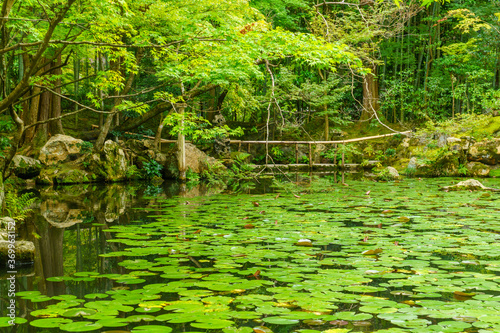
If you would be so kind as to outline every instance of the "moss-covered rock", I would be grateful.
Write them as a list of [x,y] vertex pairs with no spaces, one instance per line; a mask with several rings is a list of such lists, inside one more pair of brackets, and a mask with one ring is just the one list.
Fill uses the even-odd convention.
[[398,172],[395,168],[391,167],[387,167],[383,169],[377,174],[376,173],[376,178],[379,180],[387,181],[388,180],[396,180],[400,178],[400,176]]
[[96,177],[96,179],[106,181],[112,181],[110,182],[125,180],[127,177],[127,172],[129,165],[125,154],[122,148],[114,141],[109,140],[105,142],[103,152],[99,154],[95,153],[91,155],[89,169]]
[[500,192],[500,189],[497,189],[484,186],[482,183],[474,179],[470,179],[463,181],[458,183],[458,184],[441,188],[441,190],[448,191],[452,191],[467,190],[471,191],[484,190],[498,192]]
[[45,145],[40,149],[39,159],[42,163],[49,166],[54,164],[67,162],[75,160],[80,157],[83,141],[66,135],[57,134],[49,139]]
[[[27,241],[15,241],[14,245],[15,253],[15,259],[16,265],[23,264],[28,264],[34,262],[35,251],[35,247],[33,242]],[[9,250],[12,246],[12,243],[6,240],[0,240],[0,263],[6,264],[9,258]]]
[[42,165],[40,161],[29,157],[20,155],[16,155],[13,159],[10,167],[16,176],[22,179],[31,179],[36,177],[39,175],[42,168]]
[[72,164],[61,164],[43,168],[40,174],[36,179],[36,182],[39,184],[49,185],[58,184],[65,184],[88,183],[96,180],[94,175],[88,171],[81,169],[80,165]]
[[478,162],[470,162],[466,164],[467,172],[468,175],[475,176],[484,177],[488,177],[490,173],[490,168],[486,165],[482,163]]
[[3,179],[2,173],[0,173],[0,209],[4,208],[3,207],[3,204],[5,196],[5,193]]
[[[187,143],[186,146],[186,164],[187,168],[190,168],[193,173],[200,174],[204,172],[209,172],[216,173],[227,169],[224,165],[214,158],[209,156],[191,144]],[[164,176],[167,178],[172,178],[174,179],[179,178],[179,174],[177,156],[177,151],[173,148],[165,157],[165,161],[163,165]]]
[[492,165],[496,165],[500,164],[500,138],[496,138],[494,139],[485,140],[476,143],[470,147],[468,155],[468,160],[476,162],[480,162],[484,164]]

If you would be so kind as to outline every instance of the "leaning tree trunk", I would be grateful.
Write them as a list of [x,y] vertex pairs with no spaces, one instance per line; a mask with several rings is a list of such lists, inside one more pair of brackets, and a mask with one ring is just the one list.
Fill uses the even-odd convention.
[[367,120],[375,117],[375,113],[376,113],[380,110],[379,101],[379,89],[377,76],[377,66],[373,64],[371,73],[365,75],[363,81],[363,109],[362,114],[360,120]]
[[[113,121],[119,114],[118,106],[122,103],[124,97],[120,97],[115,99],[114,104],[103,125],[100,129],[100,132],[95,144],[95,150],[98,152],[102,151],[107,136],[110,130],[112,129]],[[132,84],[136,75],[135,72],[131,72],[129,75],[123,88],[120,92],[120,96],[124,96],[128,94],[132,87]],[[138,66],[140,62],[143,54],[143,50],[139,50],[135,58]]]

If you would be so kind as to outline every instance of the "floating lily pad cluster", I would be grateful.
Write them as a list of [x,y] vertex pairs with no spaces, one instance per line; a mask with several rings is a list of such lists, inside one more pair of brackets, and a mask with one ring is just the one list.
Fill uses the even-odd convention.
[[156,218],[155,222],[112,227],[106,230],[122,250],[100,254],[106,258],[114,258],[128,273],[122,274],[76,273],[72,276],[50,278],[53,282],[84,283],[101,279],[110,280],[113,287],[78,299],[74,296],[45,297],[36,291],[18,295],[34,302],[54,300],[54,304],[32,312],[31,326],[77,332],[120,327],[135,332],[193,331],[218,330],[224,332],[372,332],[500,332],[500,194],[485,196],[480,192],[439,192],[438,187],[444,180],[407,180],[400,183],[351,182],[349,187],[331,184],[314,193],[287,192],[257,195],[220,195],[195,199],[172,198],[159,203],[158,209],[151,209]]

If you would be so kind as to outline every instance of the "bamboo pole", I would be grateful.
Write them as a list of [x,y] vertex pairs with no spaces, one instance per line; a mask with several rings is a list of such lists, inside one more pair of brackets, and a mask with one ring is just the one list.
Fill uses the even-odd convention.
[[176,103],[176,107],[178,111],[182,116],[181,121],[181,131],[178,135],[177,145],[178,153],[178,160],[179,178],[182,182],[186,180],[186,170],[187,172],[186,163],[185,138],[185,134],[181,132],[184,126],[184,111],[188,104],[182,103]]
[[[398,134],[407,135],[411,133],[411,131],[405,131],[407,132],[402,132],[382,135],[367,137],[336,141],[268,141],[269,144],[279,144],[283,145],[302,144],[335,144],[342,144],[352,142],[357,142],[374,139],[393,136]],[[230,140],[230,143],[240,144],[247,144],[247,151],[250,152],[250,144],[265,144],[267,141],[256,141],[234,140]],[[164,143],[176,143],[178,140],[172,140],[162,139],[161,142]],[[142,135],[142,137],[150,139],[155,139],[151,136]],[[127,134],[132,134],[137,135],[136,133],[128,132],[124,132]],[[92,125],[92,128],[98,128],[98,125]],[[186,141],[186,143],[190,143],[190,141]]]

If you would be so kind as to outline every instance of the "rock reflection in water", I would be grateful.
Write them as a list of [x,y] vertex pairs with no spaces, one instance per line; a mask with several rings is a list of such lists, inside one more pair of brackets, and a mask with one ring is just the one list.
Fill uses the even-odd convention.
[[36,279],[31,278],[26,286],[26,290],[37,290],[49,296],[69,293],[77,295],[78,291],[66,289],[65,283],[45,281],[49,277],[69,275],[76,271],[96,271],[102,273],[122,273],[123,268],[116,265],[115,261],[108,258],[99,258],[99,254],[118,250],[118,244],[105,242],[113,236],[103,231],[111,225],[120,224],[127,224],[133,221],[145,220],[147,214],[155,214],[155,212],[136,209],[153,207],[156,201],[178,195],[189,198],[220,193],[224,188],[204,185],[187,186],[173,182],[167,182],[158,187],[145,184],[123,183],[119,184],[97,185],[92,184],[36,188],[39,195],[40,203],[32,218],[22,225],[21,236],[34,242],[36,249],[34,268]]

